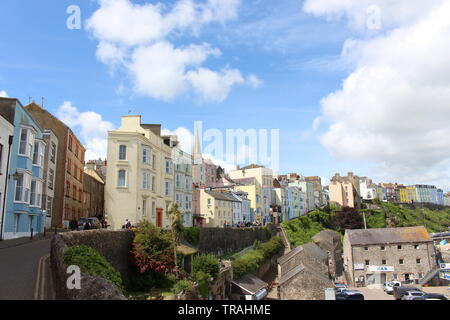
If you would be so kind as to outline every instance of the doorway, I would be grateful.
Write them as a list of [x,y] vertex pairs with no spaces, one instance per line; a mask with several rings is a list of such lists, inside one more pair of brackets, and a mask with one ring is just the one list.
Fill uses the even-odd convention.
[[162,228],[163,226],[163,209],[159,208],[157,208],[156,213],[157,214],[156,225],[157,227]]

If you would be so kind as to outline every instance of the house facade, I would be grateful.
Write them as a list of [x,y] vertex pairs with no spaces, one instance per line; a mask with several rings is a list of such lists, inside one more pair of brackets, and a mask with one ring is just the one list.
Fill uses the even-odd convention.
[[85,158],[85,149],[79,140],[69,127],[42,107],[34,102],[24,107],[43,130],[51,130],[58,140],[57,148],[58,154],[56,161],[56,165],[54,189],[54,198],[52,212],[51,226],[60,228],[64,227],[68,228],[70,220],[77,219],[84,217],[83,190],[83,186]]
[[407,227],[405,228],[394,228],[359,230],[346,230],[343,243],[344,251],[344,265],[347,278],[353,285],[359,282],[366,286],[380,286],[387,281],[398,280],[406,283],[417,282],[436,266],[436,257],[433,242],[425,227]]
[[113,230],[121,229],[127,219],[134,225],[144,221],[150,221],[158,227],[168,227],[169,223],[168,212],[173,202],[174,196],[174,170],[172,156],[172,142],[169,137],[161,137],[161,125],[141,124],[141,116],[123,116],[120,129],[108,132],[108,166],[105,190],[105,207],[108,222]]
[[45,210],[46,218],[46,222],[45,224],[46,228],[51,228],[54,210],[56,205],[55,196],[56,167],[58,156],[58,139],[51,129],[45,129],[43,135],[45,144],[46,144],[45,150],[44,175],[44,181],[42,203],[42,209]]
[[178,147],[174,147],[172,150],[172,158],[174,165],[174,190],[175,200],[178,204],[183,217],[183,224],[187,227],[193,227],[193,186],[192,167],[193,161],[192,156],[184,152]]
[[105,215],[105,182],[97,172],[96,170],[89,166],[87,166],[84,171],[84,177],[83,181],[84,193],[83,201],[84,205],[84,215],[87,217],[96,217],[100,219],[103,219]]
[[1,105],[14,113],[14,131],[10,159],[9,171],[6,175],[8,180],[7,186],[5,208],[2,235],[4,239],[9,239],[25,237],[43,232],[44,230],[46,217],[42,208],[42,200],[44,177],[44,164],[45,144],[42,129],[31,116],[17,99],[13,99],[1,98]]
[[231,226],[233,223],[233,203],[235,202],[232,197],[223,192],[209,191],[204,190],[206,189],[199,189],[200,197],[200,209],[202,216],[205,220],[203,226],[207,227],[218,228],[222,228],[225,226]]

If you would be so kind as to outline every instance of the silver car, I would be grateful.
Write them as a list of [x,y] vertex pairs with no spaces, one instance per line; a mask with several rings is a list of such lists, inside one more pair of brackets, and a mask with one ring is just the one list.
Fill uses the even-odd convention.
[[415,300],[417,298],[422,297],[426,294],[424,292],[420,291],[408,291],[402,296],[402,300]]

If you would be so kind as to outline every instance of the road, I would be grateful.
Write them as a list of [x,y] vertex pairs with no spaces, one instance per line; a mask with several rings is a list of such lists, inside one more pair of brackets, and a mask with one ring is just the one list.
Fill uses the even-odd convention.
[[49,289],[51,284],[49,265],[50,239],[39,240],[8,248],[0,248],[0,300],[28,300],[43,299],[52,294]]
[[[364,288],[358,287],[360,288],[348,288],[351,290],[357,290],[362,292],[365,298],[365,300],[395,300],[395,298],[391,295],[387,294],[382,290],[384,289],[370,289],[366,287],[362,287]],[[448,298],[450,298],[449,294],[448,287],[424,287],[423,286],[422,291],[429,293],[439,293],[444,295]]]

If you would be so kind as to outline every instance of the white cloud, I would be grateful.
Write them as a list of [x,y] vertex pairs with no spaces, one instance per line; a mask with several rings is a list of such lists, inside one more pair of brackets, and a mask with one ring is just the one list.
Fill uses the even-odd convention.
[[56,114],[58,118],[71,128],[73,130],[79,132],[81,138],[86,149],[85,160],[91,160],[101,158],[106,158],[107,150],[107,132],[113,130],[114,128],[113,124],[103,120],[101,115],[92,111],[88,112],[80,112],[71,102],[65,101],[58,109]]
[[1,91],[0,92],[0,97],[8,98],[9,97],[7,92],[3,90]]
[[[258,87],[262,83],[256,76],[251,75],[245,80],[238,69],[225,69],[221,71],[213,71],[202,66],[208,58],[219,56],[222,52],[206,43],[199,45],[193,43],[183,46],[175,46],[171,41],[175,38],[185,34],[197,35],[204,25],[212,23],[224,23],[237,18],[240,0],[208,0],[203,2],[188,0],[179,0],[170,7],[159,2],[155,4],[148,3],[140,5],[134,4],[129,0],[99,0],[100,8],[87,20],[87,29],[99,42],[96,55],[98,60],[114,69],[121,67],[129,73],[134,82],[134,90],[143,95],[170,102],[180,95],[191,89],[198,93],[203,101],[222,102],[228,95],[232,85],[247,83],[254,87]],[[210,84],[207,80],[214,81]]]
[[[345,43],[342,58],[352,63],[355,69],[345,80],[341,89],[330,94],[322,100],[322,111],[321,123],[330,125],[320,139],[323,145],[328,148],[336,158],[346,160],[372,160],[376,165],[376,173],[381,177],[395,179],[405,183],[424,182],[445,183],[450,189],[449,176],[450,148],[450,102],[450,42],[442,40],[450,38],[450,2],[431,1],[428,8],[421,6],[422,12],[404,12],[405,16],[422,15],[413,21],[406,19],[397,19],[402,25],[382,35],[367,37],[363,40],[350,40]],[[305,5],[311,2],[325,6],[319,11],[323,15],[332,10],[342,14],[349,14],[348,8],[339,8],[336,1],[308,1]],[[346,5],[355,5],[361,1],[346,1]],[[393,10],[397,10],[400,6],[393,5]],[[398,1],[404,5],[405,1]]]

